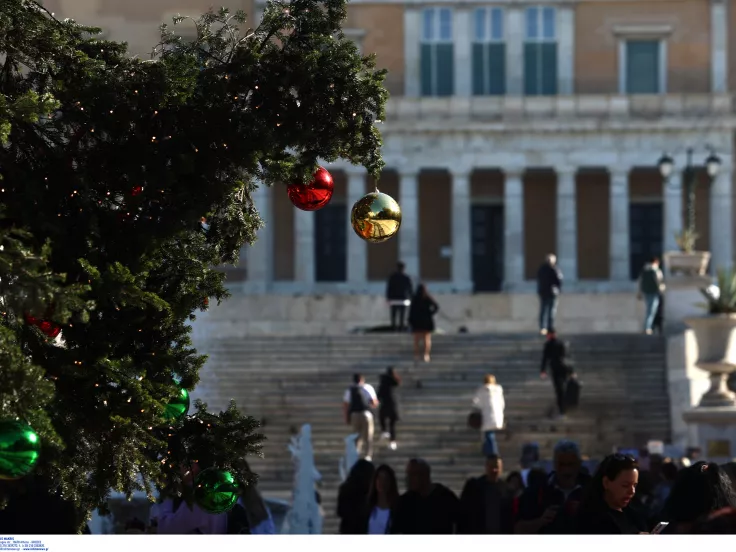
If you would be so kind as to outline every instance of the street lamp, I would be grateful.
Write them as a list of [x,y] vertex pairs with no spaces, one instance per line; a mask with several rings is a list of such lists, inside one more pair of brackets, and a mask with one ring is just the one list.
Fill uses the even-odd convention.
[[[694,249],[695,243],[698,237],[695,231],[695,195],[696,173],[692,165],[693,148],[687,148],[687,164],[685,168],[683,177],[685,182],[686,191],[685,202],[685,208],[686,216],[685,227],[677,237],[678,244],[684,253],[692,253]],[[715,178],[720,170],[721,164],[721,160],[710,147],[710,152],[705,161],[705,165],[708,176],[711,180]],[[675,164],[674,159],[665,153],[658,162],[658,167],[661,174],[666,181],[670,177],[674,169]]]

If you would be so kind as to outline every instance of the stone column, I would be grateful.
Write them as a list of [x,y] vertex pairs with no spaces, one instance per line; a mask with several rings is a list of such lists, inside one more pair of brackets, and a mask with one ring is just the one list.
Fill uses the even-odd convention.
[[730,268],[733,263],[733,188],[732,184],[733,178],[732,167],[724,165],[711,183],[710,194],[710,232],[711,266],[714,273],[717,268]]
[[576,199],[576,170],[567,166],[557,170],[557,250],[558,264],[566,281],[577,281],[577,271],[577,222]]
[[412,279],[416,286],[420,276],[419,253],[419,215],[418,192],[418,172],[405,172],[400,175],[399,202],[402,212],[402,221],[398,236],[399,242],[399,261],[405,263],[406,272]]
[[266,225],[258,230],[255,243],[251,246],[244,247],[241,253],[241,265],[245,265],[247,272],[247,279],[245,283],[245,290],[261,293],[266,293],[273,278],[273,242],[272,189],[259,182],[259,186],[252,194],[252,198],[261,218]]
[[470,10],[465,8],[456,8],[453,14],[454,60],[454,95],[461,97],[470,97],[472,94],[472,63],[471,30],[473,28]]
[[417,7],[407,5],[404,10],[403,22],[404,46],[404,96],[409,97],[419,97],[421,89],[420,71],[421,57],[421,27],[422,23],[421,14],[421,10]]
[[673,172],[669,178],[664,183],[664,217],[663,242],[664,252],[679,250],[675,236],[683,230],[683,219],[682,215],[683,203],[683,172],[678,170]]
[[523,63],[519,60],[523,60],[523,43],[525,34],[524,29],[524,12],[520,6],[511,4],[505,9],[506,60],[506,89],[507,95],[521,95],[523,91]]
[[294,213],[295,218],[294,223],[295,269],[295,282],[299,284],[301,291],[308,292],[312,290],[315,280],[315,213],[301,210],[295,208]]
[[505,225],[504,238],[504,289],[511,289],[525,280],[524,231],[524,189],[521,169],[506,170],[504,189],[504,221]]
[[571,5],[561,4],[557,10],[557,26],[558,48],[557,60],[558,68],[558,95],[572,95],[574,92],[574,70],[575,48],[574,42],[575,32],[575,8]]
[[348,172],[347,201],[348,218],[347,241],[347,279],[349,284],[357,291],[363,291],[367,281],[367,242],[356,235],[350,223],[350,215],[353,204],[366,194],[366,173],[365,169],[351,166]]
[[471,212],[470,178],[467,172],[452,173],[452,212],[451,216],[452,240],[452,277],[453,289],[459,292],[467,292],[472,291],[471,227]]
[[711,0],[711,82],[712,92],[717,93],[723,93],[727,92],[728,84],[728,24],[729,20],[728,16],[727,3],[725,0]]
[[629,219],[629,170],[616,167],[610,169],[610,275],[610,279],[616,281],[630,281],[630,258]]

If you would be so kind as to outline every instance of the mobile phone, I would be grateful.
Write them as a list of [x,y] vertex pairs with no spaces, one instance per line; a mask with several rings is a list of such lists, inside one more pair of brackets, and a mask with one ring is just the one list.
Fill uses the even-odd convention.
[[669,522],[661,522],[656,525],[656,527],[652,530],[651,534],[660,534],[669,524]]

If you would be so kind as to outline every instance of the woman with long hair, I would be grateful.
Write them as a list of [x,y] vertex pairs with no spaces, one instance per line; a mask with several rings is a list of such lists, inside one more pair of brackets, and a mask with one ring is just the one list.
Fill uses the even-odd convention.
[[430,362],[431,340],[431,333],[435,330],[434,315],[439,309],[438,305],[429,294],[425,285],[420,283],[410,305],[409,322],[412,330],[414,343],[414,355],[415,361],[418,361],[420,353],[420,341],[423,341],[423,358],[424,362]]
[[378,467],[375,472],[370,492],[368,498],[366,534],[388,534],[390,530],[393,513],[399,498],[399,493],[397,479],[394,470],[389,466],[384,464]]
[[341,520],[339,530],[340,534],[360,534],[365,532],[362,528],[367,500],[375,471],[374,465],[369,460],[361,459],[353,465],[347,478],[340,486],[338,491],[337,514]]
[[639,477],[638,462],[630,455],[614,454],[606,457],[599,466],[578,509],[577,520],[577,534],[636,534],[645,533],[647,529],[645,521],[629,506],[635,495]]
[[397,449],[396,432],[396,424],[399,420],[398,403],[395,390],[401,383],[401,378],[396,372],[393,366],[389,366],[384,374],[380,378],[377,395],[379,402],[379,418],[382,435],[382,439],[389,442],[389,447],[392,451]]
[[675,480],[664,508],[663,516],[669,524],[663,532],[670,534],[690,534],[699,519],[723,508],[736,507],[736,497],[730,479],[725,471],[716,463],[697,462],[691,466],[680,471]]

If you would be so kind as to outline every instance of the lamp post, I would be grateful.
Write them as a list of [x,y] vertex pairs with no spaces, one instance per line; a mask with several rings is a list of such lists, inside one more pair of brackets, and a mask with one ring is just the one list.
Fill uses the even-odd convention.
[[[681,249],[686,253],[692,253],[697,239],[695,231],[695,196],[696,172],[692,164],[694,148],[687,148],[687,162],[683,176],[686,189],[685,202],[685,212],[686,216],[685,225],[678,239]],[[715,153],[712,148],[708,148],[709,154],[705,161],[706,170],[711,182],[717,175],[721,166],[721,160]],[[675,166],[675,162],[673,158],[665,153],[660,159],[658,163],[659,171],[666,181],[671,175]]]

